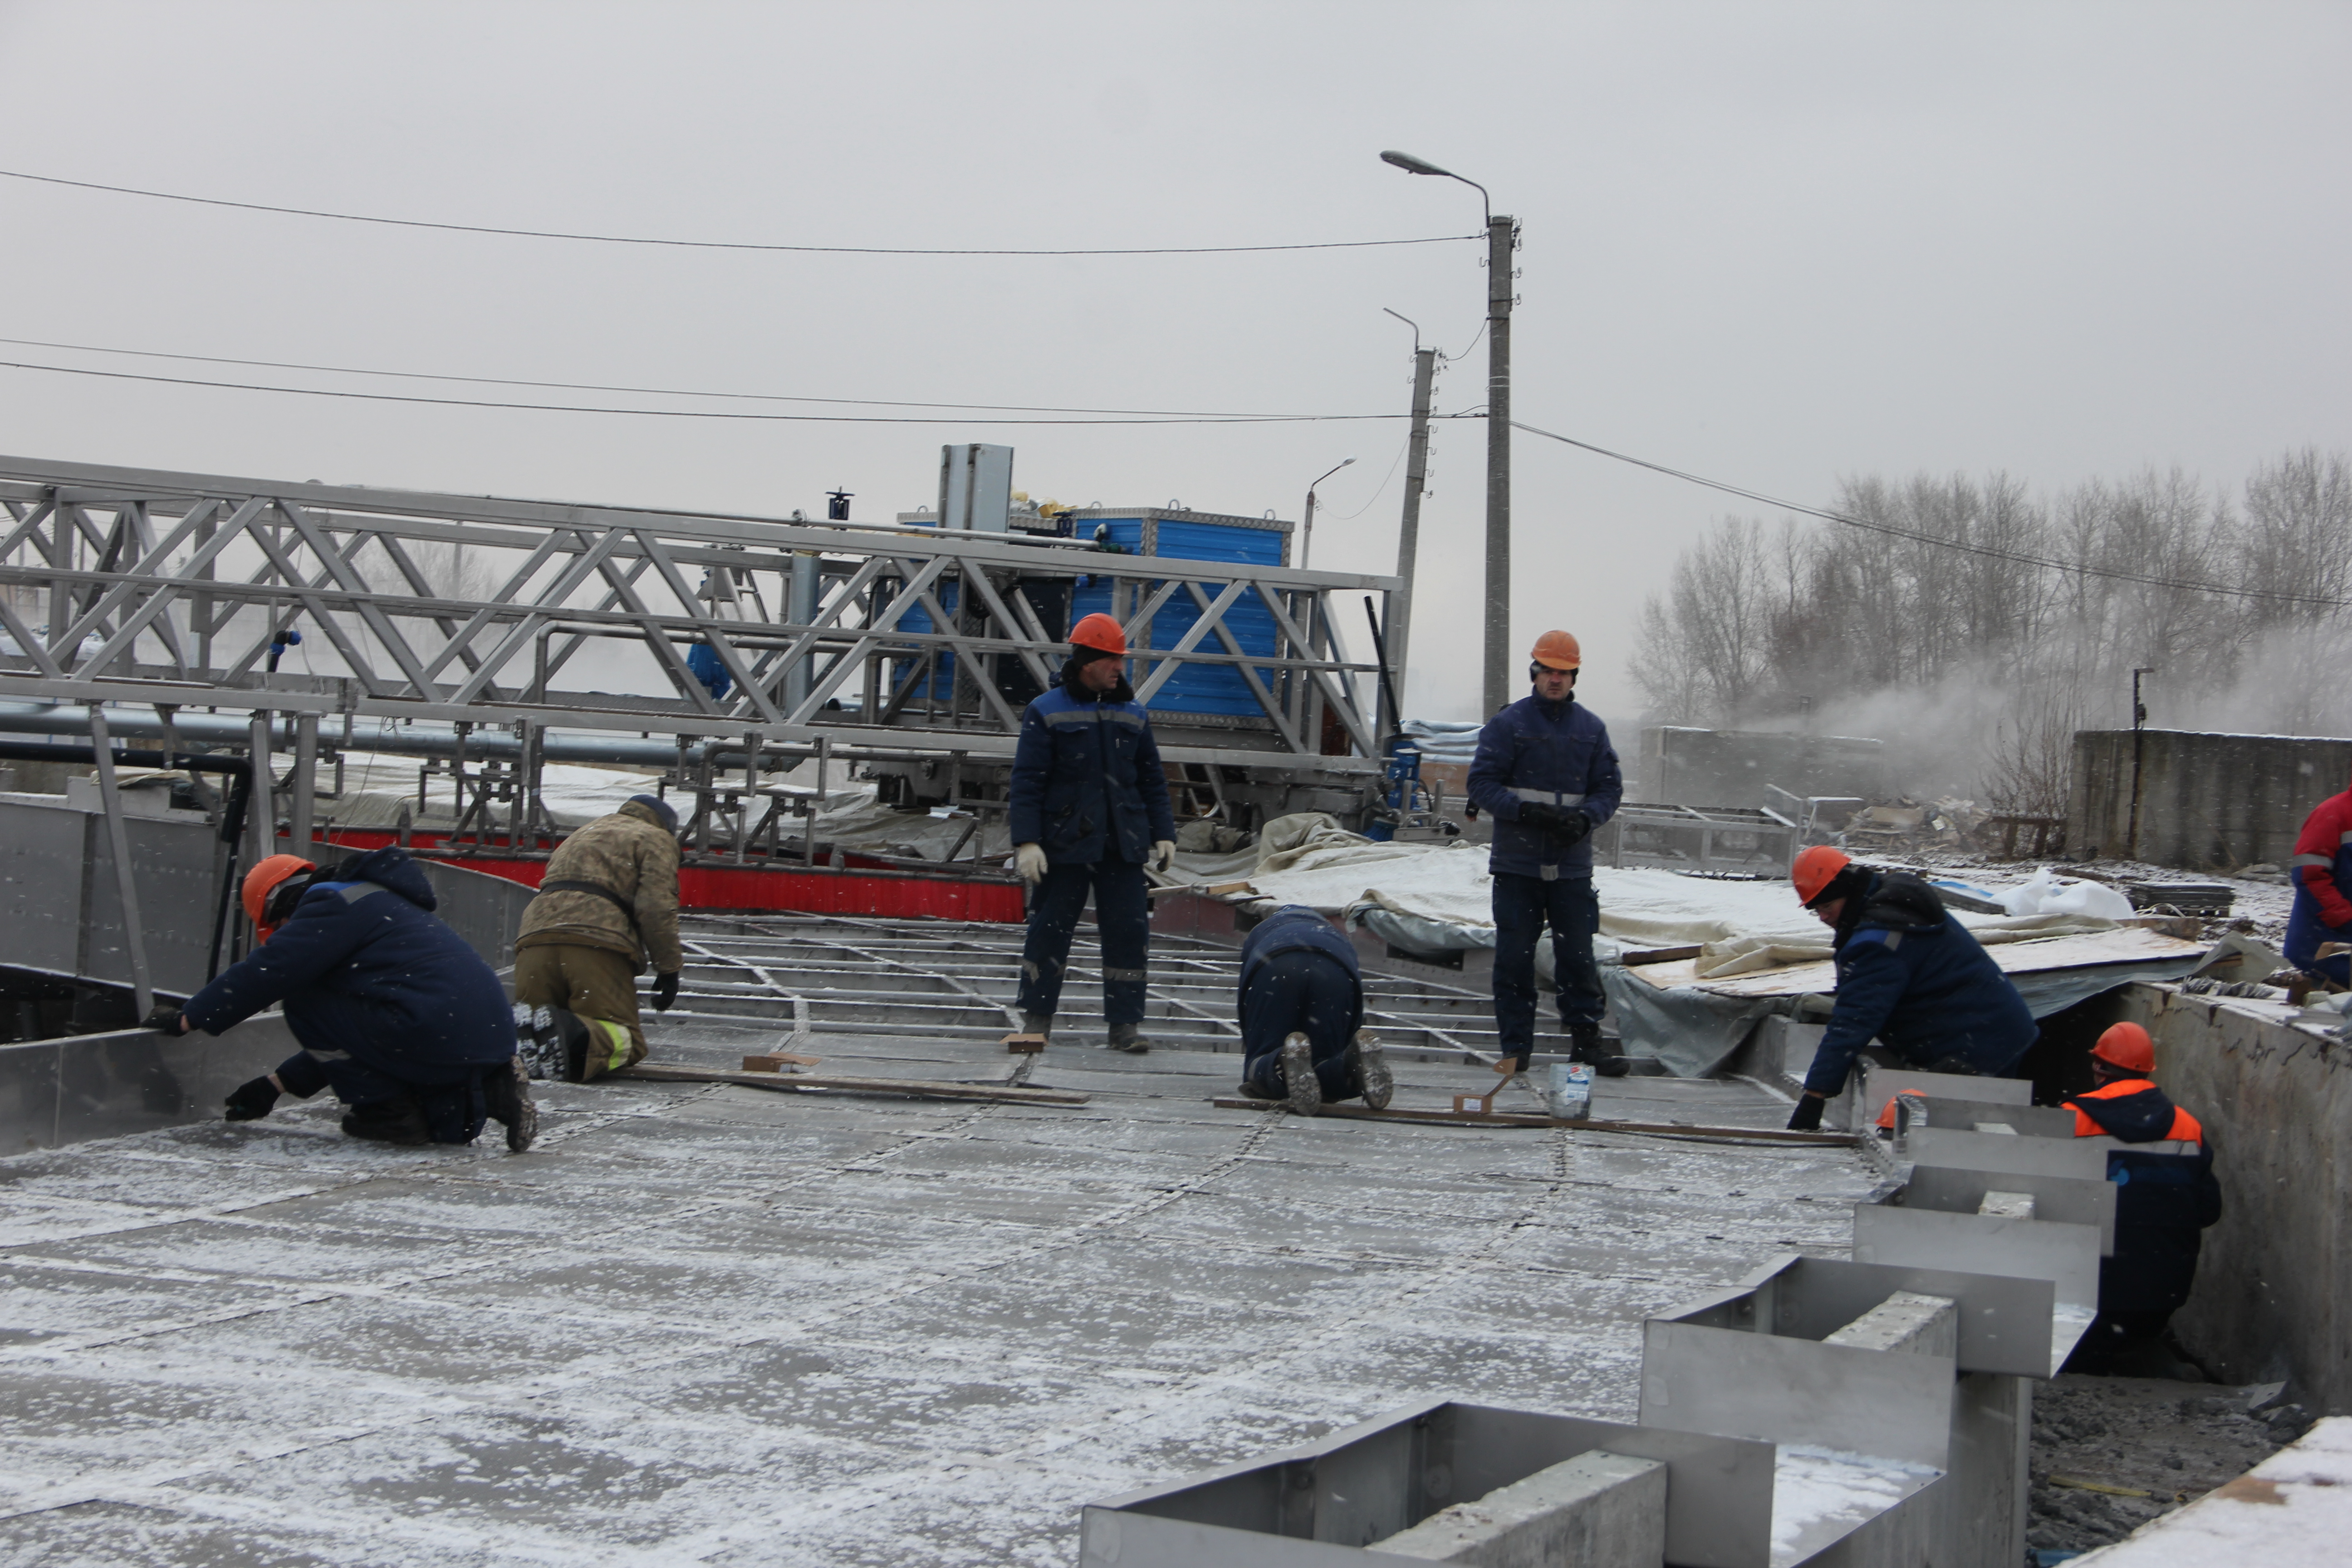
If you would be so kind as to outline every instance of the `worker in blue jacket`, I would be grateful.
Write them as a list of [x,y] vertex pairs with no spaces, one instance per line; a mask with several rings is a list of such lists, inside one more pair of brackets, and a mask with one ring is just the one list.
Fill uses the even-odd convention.
[[1363,996],[1359,960],[1353,943],[1324,916],[1307,905],[1284,905],[1249,931],[1242,948],[1237,997],[1244,1055],[1243,1093],[1252,1099],[1286,1101],[1295,1114],[1316,1114],[1322,1103],[1360,1097],[1373,1110],[1385,1110],[1392,1095],[1392,1076],[1376,1042],[1363,1031]]
[[1109,1048],[1136,1055],[1149,1048],[1139,1031],[1145,1007],[1149,919],[1147,865],[1164,870],[1173,862],[1174,829],[1166,778],[1145,710],[1126,680],[1124,628],[1109,616],[1091,613],[1072,628],[1072,654],[1056,686],[1031,701],[1024,711],[1010,783],[1009,824],[1019,877],[1034,887],[1018,995],[1024,1033],[1047,1035],[1057,1006],[1074,931],[1091,891],[1096,906]]
[[1601,720],[1574,700],[1581,648],[1570,633],[1552,629],[1538,637],[1531,654],[1532,695],[1503,709],[1484,726],[1466,784],[1471,800],[1492,819],[1493,910],[1496,938],[1493,989],[1502,1058],[1497,1070],[1524,1071],[1532,1058],[1538,997],[1534,970],[1535,945],[1548,923],[1552,934],[1559,1013],[1572,1043],[1572,1060],[1594,1064],[1605,1076],[1620,1076],[1629,1068],[1622,1056],[1603,1047],[1599,1026],[1607,1004],[1591,947],[1599,916],[1589,835],[1616,812],[1623,792],[1621,767]]
[[351,1136],[402,1144],[471,1142],[488,1116],[505,1124],[509,1150],[520,1152],[535,1136],[537,1120],[504,986],[466,942],[433,913],[436,897],[420,868],[400,848],[388,847],[348,859],[327,871],[299,857],[279,854],[262,860],[244,880],[242,900],[258,936],[257,947],[178,1008],[158,1008],[153,1026],[176,1035],[194,1027],[215,1035],[275,1004],[282,1004],[287,1024],[302,1048],[271,1073],[239,1087],[227,1100],[228,1121],[266,1117],[281,1093],[303,1100],[329,1087],[348,1109],[341,1129]]
[[1798,854],[1791,879],[1804,905],[1833,931],[1836,978],[1832,1014],[1788,1126],[1800,1131],[1819,1128],[1825,1101],[1843,1090],[1853,1058],[1874,1037],[1913,1068],[1943,1073],[2007,1078],[2035,1042],[2039,1029],[2022,996],[1968,930],[1949,916],[1935,890],[1915,876],[1860,866],[1832,846],[1813,846]]

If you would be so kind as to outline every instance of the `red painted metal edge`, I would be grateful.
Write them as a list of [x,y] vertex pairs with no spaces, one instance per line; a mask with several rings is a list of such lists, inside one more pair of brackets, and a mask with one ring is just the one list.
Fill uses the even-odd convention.
[[[758,866],[688,866],[680,869],[680,904],[689,910],[741,911],[761,910],[852,914],[890,918],[924,917],[1018,924],[1024,921],[1023,889],[1016,884],[1000,880],[860,868],[804,867],[784,869]],[[443,855],[438,836],[412,835],[411,849],[536,889],[547,872],[545,858],[511,857],[496,852]],[[326,841],[351,849],[373,849],[398,842],[393,831],[344,830],[330,833]]]

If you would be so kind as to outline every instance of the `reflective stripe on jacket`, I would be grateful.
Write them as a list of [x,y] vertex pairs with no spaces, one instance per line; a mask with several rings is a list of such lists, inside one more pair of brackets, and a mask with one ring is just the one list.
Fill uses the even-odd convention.
[[1147,714],[1124,679],[1099,697],[1080,686],[1073,662],[1055,688],[1031,701],[1024,711],[1009,788],[1009,828],[1012,843],[1038,843],[1053,864],[1092,864],[1109,857],[1143,865],[1155,841],[1174,839],[1174,829],[1166,777]]
[[1555,704],[1530,694],[1496,713],[1483,728],[1467,781],[1469,797],[1494,820],[1490,871],[1549,879],[1590,877],[1592,862],[1591,838],[1562,849],[1537,828],[1519,820],[1522,805],[1538,802],[1581,808],[1599,826],[1615,814],[1622,796],[1622,773],[1602,721],[1571,697]]
[[2284,957],[2299,967],[2310,970],[2316,962],[2316,949],[2326,942],[2352,942],[2352,791],[2325,799],[2306,818],[2287,865],[2294,893],[2284,944]]

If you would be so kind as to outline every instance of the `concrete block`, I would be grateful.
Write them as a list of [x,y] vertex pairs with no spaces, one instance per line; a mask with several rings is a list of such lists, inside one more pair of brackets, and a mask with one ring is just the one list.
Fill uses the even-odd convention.
[[2035,1218],[2035,1198],[2031,1193],[1987,1192],[1979,1203],[1977,1213],[1985,1217],[2030,1220]]
[[1899,1290],[1876,1307],[1826,1337],[1822,1342],[1891,1352],[1950,1357],[1957,1354],[1958,1317],[1953,1300]]
[[1550,1568],[1559,1563],[1580,1568],[1659,1568],[1664,1562],[1667,1468],[1662,1462],[1593,1450],[1549,1468],[1472,1502],[1455,1504],[1369,1548],[1378,1553],[1491,1568]]

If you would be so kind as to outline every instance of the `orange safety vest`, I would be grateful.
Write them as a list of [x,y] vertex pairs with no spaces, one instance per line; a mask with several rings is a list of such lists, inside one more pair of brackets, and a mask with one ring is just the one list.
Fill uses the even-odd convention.
[[[2076,1110],[2075,1137],[2108,1136],[2107,1131],[2074,1102],[2084,1100],[2124,1098],[2156,1088],[2150,1080],[2125,1079],[2074,1097],[2065,1103]],[[2172,1123],[2165,1137],[2174,1141],[2202,1144],[2202,1125],[2189,1112],[2176,1106]]]

